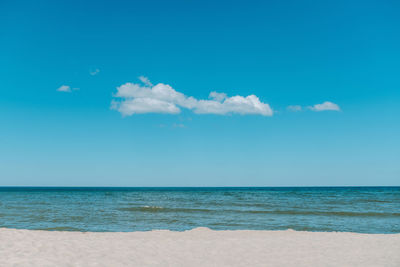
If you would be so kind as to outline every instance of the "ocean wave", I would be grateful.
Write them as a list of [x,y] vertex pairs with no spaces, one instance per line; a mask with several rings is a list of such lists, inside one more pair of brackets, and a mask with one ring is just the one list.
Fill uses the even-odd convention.
[[136,206],[134,207],[128,207],[118,208],[119,211],[123,211],[142,212],[183,212],[187,213],[194,212],[213,212],[217,210],[206,209],[190,208],[171,208],[155,206]]
[[262,213],[267,214],[272,214],[293,215],[306,215],[327,216],[338,216],[359,217],[400,217],[400,213],[392,213],[370,212],[355,212],[333,211],[312,211],[290,210],[282,210],[266,211],[252,210],[248,210],[250,211],[245,211],[243,212],[250,213],[254,213],[258,214]]
[[117,209],[120,211],[141,212],[145,212],[176,213],[215,213],[217,212],[222,214],[225,213],[229,213],[260,214],[283,215],[300,215],[308,216],[306,215],[317,216],[335,216],[358,217],[400,217],[400,213],[366,212],[361,212],[339,211],[318,211],[296,210],[244,210],[222,209],[216,209],[194,208],[173,208],[169,207],[149,206],[137,206],[133,207],[125,207]]
[[62,227],[53,227],[39,228],[35,230],[53,231],[76,231],[81,232],[84,230],[82,229],[73,227],[63,226],[65,227],[60,226]]

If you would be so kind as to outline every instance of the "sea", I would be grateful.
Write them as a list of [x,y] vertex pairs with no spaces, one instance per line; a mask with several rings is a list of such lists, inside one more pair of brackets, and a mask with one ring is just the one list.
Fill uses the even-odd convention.
[[159,188],[75,187],[0,187],[0,227],[10,228],[61,231],[127,232],[134,231],[146,231],[162,229],[177,231],[183,231],[199,227],[206,227],[216,230],[281,230],[292,229],[298,231],[339,232],[351,232],[380,234],[393,233],[400,233],[400,187],[222,187],[214,188],[198,187],[194,188],[178,187]]

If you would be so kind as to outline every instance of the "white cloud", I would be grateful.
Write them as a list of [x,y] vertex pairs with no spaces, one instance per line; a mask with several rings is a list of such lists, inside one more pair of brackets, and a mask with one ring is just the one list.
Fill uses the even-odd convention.
[[141,82],[147,86],[152,87],[150,86],[154,86],[153,85],[148,78],[144,76],[140,76],[139,79]]
[[114,101],[112,103],[112,108],[118,110],[121,114],[125,116],[129,116],[134,114],[153,113],[164,113],[175,114],[180,113],[180,109],[176,105],[172,103],[156,99],[150,98],[134,98],[128,99],[120,102]]
[[[164,84],[160,83],[152,87],[142,86],[140,84],[126,83],[117,88],[117,93],[113,96],[122,99],[121,103],[126,102],[130,102],[136,99],[152,99],[157,100],[168,103],[175,106],[176,105],[187,108],[193,108],[197,101],[192,97],[187,97],[183,94],[174,90],[171,86]],[[157,109],[157,104],[158,102],[154,102],[155,106],[155,109]],[[177,113],[176,111],[172,113]]]
[[310,109],[314,111],[325,111],[329,110],[334,111],[340,111],[340,107],[336,104],[328,101],[326,101],[321,104],[315,104],[314,106],[308,107]]
[[72,91],[71,87],[66,85],[63,85],[57,89],[57,91],[62,92],[70,92]]
[[273,112],[269,105],[261,102],[257,96],[253,95],[246,96],[248,97],[238,96],[228,97],[224,101],[208,100],[199,100],[194,110],[195,113],[200,114],[218,114],[222,115],[230,113],[249,114],[257,114],[267,116],[272,116]]
[[295,112],[301,111],[302,109],[303,108],[299,105],[291,105],[286,108],[289,110]]
[[180,108],[184,108],[192,110],[198,114],[216,114],[223,115],[232,113],[245,114],[257,114],[265,116],[273,116],[273,111],[267,103],[262,103],[256,95],[250,95],[245,97],[239,96],[228,97],[225,93],[210,92],[210,100],[198,100],[190,96],[189,97],[175,90],[171,86],[161,83],[153,86],[148,79],[144,77],[139,77],[144,85],[129,83],[124,84],[117,88],[117,92],[113,96],[118,100],[113,100],[111,108],[119,111],[122,115],[127,116],[142,113],[163,113],[176,114],[181,112]]
[[89,71],[90,75],[94,76],[98,74],[100,71],[100,70],[96,68],[97,69]]
[[79,90],[79,88],[70,88],[72,87],[65,85],[63,85],[56,90],[56,91],[63,92],[71,93],[73,91]]
[[220,93],[213,91],[209,94],[209,98],[213,99],[214,100],[219,102],[222,101],[227,98],[227,95],[224,93]]

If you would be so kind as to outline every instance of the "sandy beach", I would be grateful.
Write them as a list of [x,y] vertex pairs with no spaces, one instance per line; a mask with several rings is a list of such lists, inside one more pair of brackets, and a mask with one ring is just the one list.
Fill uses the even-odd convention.
[[18,230],[1,228],[0,233],[0,266],[154,266],[365,266],[400,266],[400,234],[368,234],[329,232],[300,232],[291,230],[281,231],[253,231],[249,230],[231,231],[214,231],[207,228],[199,228],[183,232],[177,232],[162,230],[146,232],[112,233],[39,231],[35,230]]

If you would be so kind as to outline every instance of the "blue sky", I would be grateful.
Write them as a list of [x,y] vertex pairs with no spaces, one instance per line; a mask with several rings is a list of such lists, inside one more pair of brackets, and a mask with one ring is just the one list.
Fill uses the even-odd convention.
[[298,186],[321,185],[399,185],[400,177],[400,49],[400,4],[395,1],[113,1],[18,1],[2,0],[0,4],[0,185],[111,186]]

